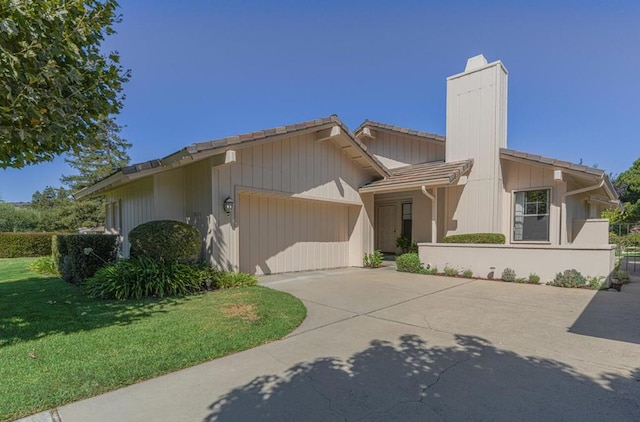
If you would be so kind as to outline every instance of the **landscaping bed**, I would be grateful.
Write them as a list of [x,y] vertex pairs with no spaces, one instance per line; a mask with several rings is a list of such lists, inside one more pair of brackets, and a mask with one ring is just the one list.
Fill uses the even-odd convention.
[[279,339],[297,327],[305,317],[306,310],[301,302],[289,294],[258,286],[212,291],[185,297],[153,298],[123,301],[93,299],[86,296],[81,287],[69,284],[56,277],[42,276],[27,269],[33,258],[0,259],[0,381],[0,421],[6,421],[101,393]]

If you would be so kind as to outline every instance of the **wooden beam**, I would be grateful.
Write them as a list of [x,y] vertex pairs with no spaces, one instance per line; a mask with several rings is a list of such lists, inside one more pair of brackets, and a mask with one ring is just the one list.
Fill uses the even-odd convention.
[[339,126],[335,125],[333,127],[319,131],[316,134],[316,142],[322,142],[336,137],[340,135],[341,131]]

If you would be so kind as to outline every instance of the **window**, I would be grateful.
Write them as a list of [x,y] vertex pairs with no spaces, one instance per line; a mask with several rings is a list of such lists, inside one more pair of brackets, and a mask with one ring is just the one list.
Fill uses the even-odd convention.
[[401,235],[406,238],[412,241],[412,203],[402,203],[402,230]]
[[549,241],[549,208],[550,189],[538,190],[515,192],[514,220],[513,237],[514,241]]

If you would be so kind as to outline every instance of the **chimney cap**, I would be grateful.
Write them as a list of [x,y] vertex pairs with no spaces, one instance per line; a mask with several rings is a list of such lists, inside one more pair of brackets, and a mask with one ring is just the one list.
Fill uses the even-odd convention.
[[467,72],[479,69],[484,67],[487,66],[488,62],[484,55],[483,54],[479,54],[479,55],[472,57],[467,60],[467,63],[465,68],[465,72]]

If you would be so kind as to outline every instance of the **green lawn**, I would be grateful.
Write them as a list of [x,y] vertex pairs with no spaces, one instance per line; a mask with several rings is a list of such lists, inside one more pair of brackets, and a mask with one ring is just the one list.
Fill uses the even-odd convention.
[[284,336],[300,324],[306,314],[303,304],[291,295],[259,286],[219,291],[181,298],[150,299],[135,301],[103,301],[86,298],[80,289],[57,278],[41,276],[26,268],[34,259],[0,259],[0,421],[9,420],[91,396],[169,372],[256,346]]

